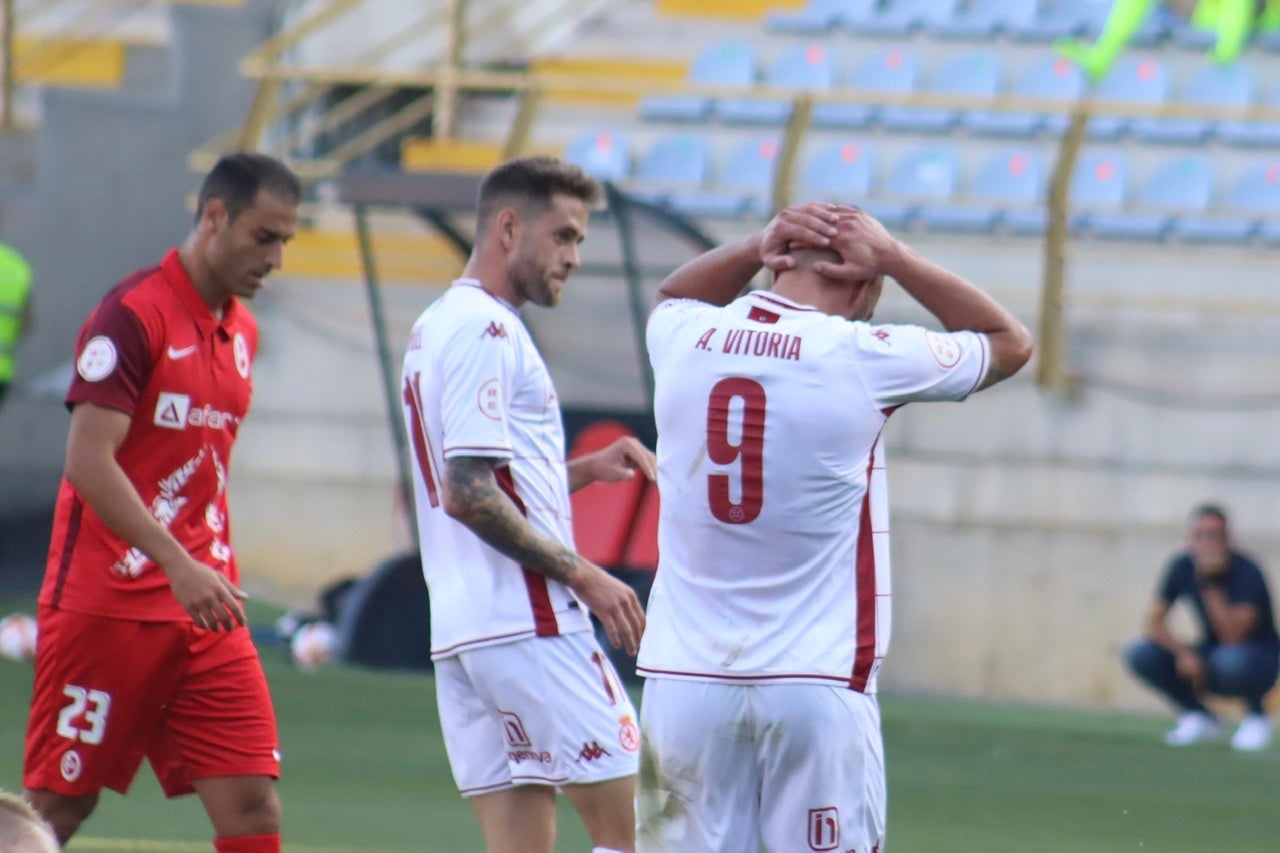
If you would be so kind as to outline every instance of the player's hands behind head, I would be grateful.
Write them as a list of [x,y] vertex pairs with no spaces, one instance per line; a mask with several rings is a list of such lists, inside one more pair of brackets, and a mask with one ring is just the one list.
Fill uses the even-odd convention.
[[840,264],[824,261],[815,262],[813,270],[824,277],[844,282],[866,282],[888,273],[894,257],[898,254],[900,244],[878,220],[860,209],[844,208],[839,213],[831,246],[843,259]]
[[760,249],[762,265],[775,272],[795,267],[795,260],[789,255],[792,250],[798,248],[822,249],[830,247],[832,238],[836,236],[836,224],[841,213],[854,210],[848,207],[821,202],[809,202],[789,206],[778,213],[763,230]]

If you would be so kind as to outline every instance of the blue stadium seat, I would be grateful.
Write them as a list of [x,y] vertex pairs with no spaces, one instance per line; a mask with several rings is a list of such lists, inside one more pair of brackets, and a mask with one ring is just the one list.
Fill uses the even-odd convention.
[[695,190],[706,186],[711,174],[711,148],[707,139],[695,133],[690,132],[662,137],[650,145],[638,162],[628,189],[633,196],[657,204],[666,204],[672,191]]
[[933,25],[954,18],[959,5],[958,0],[886,0],[880,6],[863,15],[845,19],[853,32],[860,34],[886,36],[905,36],[920,28],[932,28]]
[[[916,54],[901,48],[893,48],[868,57],[855,67],[847,84],[855,93],[861,91],[888,94],[911,94],[917,90],[919,72]],[[810,120],[812,125],[819,128],[852,129],[866,127],[880,111],[878,106],[855,103],[821,103],[814,105]]]
[[[1229,120],[1216,123],[1214,128],[1217,136],[1224,142],[1231,145],[1246,147],[1260,147],[1271,148],[1280,147],[1280,121],[1275,120],[1253,121],[1243,121]],[[1270,109],[1280,109],[1280,82],[1276,82],[1263,105]]]
[[[1085,78],[1080,69],[1068,60],[1058,57],[1047,57],[1027,67],[1019,77],[1014,87],[1013,94],[1022,98],[1058,101],[1069,103],[1078,100],[1085,91]],[[1031,137],[1048,125],[1065,126],[1066,115],[1046,115],[1038,112],[978,110],[970,110],[962,114],[961,123],[969,132],[981,135],[1023,137]]]
[[1280,219],[1280,159],[1267,159],[1252,163],[1239,174],[1229,188],[1220,206],[1226,216],[1184,217],[1175,224],[1174,231],[1180,237],[1191,242],[1215,242],[1238,243],[1248,242],[1265,227],[1270,234],[1274,227],[1271,223]]
[[1012,3],[1007,0],[971,0],[948,20],[937,22],[930,28],[933,36],[945,39],[959,39],[990,40],[1012,28],[1028,26],[1036,20],[1039,13],[1039,3],[1035,0],[1026,0]]
[[[730,41],[711,45],[699,52],[690,68],[687,79],[690,84],[750,87],[756,83],[758,63],[755,47],[747,42]],[[706,96],[674,94],[643,98],[639,106],[639,114],[642,119],[695,122],[706,120],[710,115],[714,99]]]
[[[1191,79],[1175,101],[1182,104],[1207,107],[1246,107],[1253,102],[1255,95],[1254,76],[1244,63],[1238,62],[1230,65],[1206,64]],[[1132,120],[1131,132],[1140,141],[1179,144],[1196,144],[1204,142],[1214,128],[1214,122],[1208,119],[1169,117],[1145,117]]]
[[878,5],[881,0],[811,0],[801,10],[773,12],[765,16],[764,25],[766,30],[778,33],[828,35],[845,19],[857,20],[871,13]]
[[1136,210],[1116,213],[1100,213],[1090,216],[1089,227],[1100,236],[1123,239],[1146,240],[1162,240],[1169,234],[1175,221],[1175,215],[1203,216],[1208,210],[1214,187],[1214,171],[1208,158],[1202,155],[1181,155],[1170,158],[1159,165],[1145,182],[1136,200]]
[[795,188],[797,201],[821,200],[861,205],[868,198],[874,183],[876,159],[874,149],[861,141],[844,141],[825,145],[814,152],[808,159],[799,175]]
[[564,159],[579,166],[588,174],[601,181],[620,182],[630,174],[630,146],[626,135],[615,130],[597,130],[582,134],[570,141],[564,153]]
[[955,195],[958,169],[957,157],[951,149],[931,145],[910,150],[901,156],[890,172],[881,195],[884,199],[865,203],[861,206],[890,228],[906,226],[915,216],[921,203],[944,205],[950,202]]
[[[812,43],[792,46],[780,54],[771,65],[765,81],[768,85],[816,91],[829,90],[834,82],[835,66],[829,49],[821,43]],[[792,100],[776,99],[719,98],[712,109],[718,118],[727,123],[780,125],[789,118],[792,108]]]
[[[1098,85],[1093,94],[1097,100],[1121,105],[1131,103],[1159,105],[1167,101],[1169,88],[1168,73],[1164,64],[1159,59],[1122,56],[1115,63],[1108,74]],[[1114,140],[1129,128],[1131,119],[1122,115],[1110,114],[1092,116],[1087,129],[1088,136],[1092,139]]]
[[[993,52],[975,51],[952,59],[942,66],[928,90],[935,93],[991,99],[997,96],[1000,86],[1001,70],[999,62]],[[888,129],[901,132],[945,132],[955,125],[961,112],[959,108],[887,106],[880,111],[880,123]]]
[[1019,22],[1008,27],[1006,32],[1010,37],[1021,41],[1050,42],[1060,38],[1084,35],[1087,22],[1081,17],[1080,0],[1043,0],[1034,19],[1024,23]]
[[1019,148],[998,152],[981,163],[969,189],[967,202],[962,205],[944,208],[924,207],[920,216],[931,230],[975,232],[991,232],[1005,222],[1014,233],[1040,233],[1043,229],[1043,211],[1041,205],[1046,185],[1045,163],[1039,153],[1031,149]]
[[666,198],[667,204],[672,208],[688,216],[714,218],[739,218],[749,215],[765,215],[771,210],[771,193],[781,141],[775,134],[743,140],[734,147],[720,169],[718,179],[713,187],[672,191]]
[[[1074,166],[1069,191],[1069,225],[1074,230],[1088,229],[1092,215],[1104,212],[1116,212],[1128,201],[1128,172],[1127,161],[1117,153],[1086,151],[1081,153]],[[1005,224],[1016,233],[1042,233],[1047,225],[1047,211],[1040,210],[1010,211],[1005,217]]]

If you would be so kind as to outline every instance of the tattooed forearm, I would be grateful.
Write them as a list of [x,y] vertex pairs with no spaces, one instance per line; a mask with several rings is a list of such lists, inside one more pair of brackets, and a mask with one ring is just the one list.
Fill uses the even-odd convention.
[[512,500],[498,485],[492,468],[493,460],[473,457],[455,457],[448,460],[445,467],[445,507],[448,514],[472,530],[482,541],[528,568],[555,580],[568,583],[573,576],[577,565],[577,556],[572,550],[537,531],[522,514]]

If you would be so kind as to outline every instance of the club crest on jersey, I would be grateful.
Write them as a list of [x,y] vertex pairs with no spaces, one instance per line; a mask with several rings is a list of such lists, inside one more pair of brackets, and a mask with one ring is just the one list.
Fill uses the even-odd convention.
[[76,363],[78,373],[85,380],[89,382],[97,382],[107,377],[113,372],[118,360],[118,353],[114,343],[108,336],[100,335],[89,340],[82,351]]
[[482,333],[482,337],[487,336],[499,339],[507,339],[507,334],[504,325],[495,321],[491,321]]
[[243,379],[248,379],[250,375],[251,361],[247,342],[242,333],[237,332],[234,337],[233,342],[233,353],[236,369]]
[[62,757],[60,761],[60,772],[63,778],[69,782],[74,782],[80,777],[83,767],[82,760],[78,753],[75,749],[69,749]]
[[483,383],[477,391],[477,404],[482,414],[493,420],[501,420],[503,400],[501,380],[494,378]]
[[960,348],[956,342],[952,339],[931,331],[925,331],[925,337],[929,348],[939,365],[945,369],[953,368],[959,362],[961,354]]
[[619,742],[623,749],[631,753],[637,752],[640,747],[640,733],[635,723],[630,715],[625,715],[620,719]]

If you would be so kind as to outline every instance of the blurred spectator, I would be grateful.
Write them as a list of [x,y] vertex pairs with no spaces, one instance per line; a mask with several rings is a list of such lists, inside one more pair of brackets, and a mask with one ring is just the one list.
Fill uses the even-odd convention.
[[[1137,676],[1166,697],[1181,711],[1177,725],[1166,736],[1167,744],[1179,746],[1220,738],[1223,726],[1202,701],[1206,694],[1243,698],[1248,710],[1230,742],[1235,749],[1249,751],[1265,750],[1271,735],[1271,724],[1263,705],[1263,698],[1275,684],[1280,666],[1280,638],[1276,630],[1271,600],[1263,573],[1255,562],[1231,547],[1226,514],[1219,506],[1204,504],[1192,510],[1188,549],[1172,558],[1145,621],[1145,636],[1126,649],[1127,663]],[[1192,605],[1202,628],[1202,639],[1192,646],[1181,643],[1168,629],[1167,618],[1172,604],[1183,596]]]

